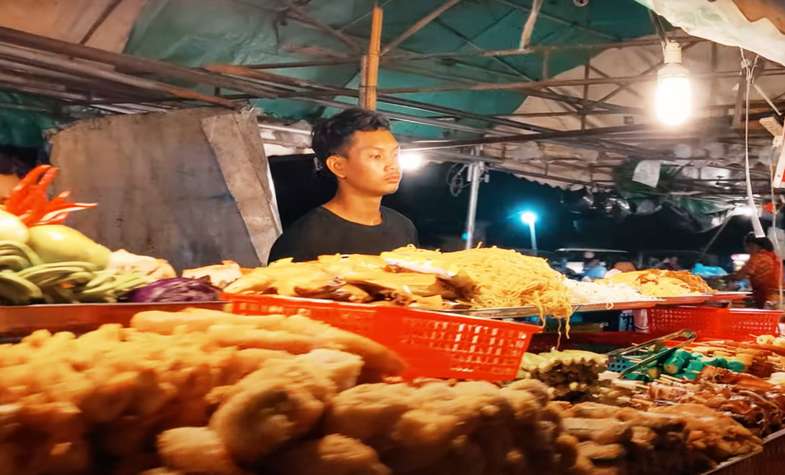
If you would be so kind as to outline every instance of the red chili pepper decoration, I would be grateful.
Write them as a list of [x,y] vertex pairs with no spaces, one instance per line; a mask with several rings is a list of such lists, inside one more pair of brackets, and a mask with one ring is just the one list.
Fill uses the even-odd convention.
[[47,196],[47,190],[57,175],[58,169],[49,165],[40,165],[27,174],[14,188],[5,204],[6,211],[16,215],[28,226],[59,223],[63,223],[70,212],[95,207],[96,203],[78,203],[68,200],[70,192],[66,191],[59,194],[50,201]]
[[37,183],[39,178],[51,168],[53,168],[49,165],[39,165],[29,172],[12,190],[5,204],[5,207],[7,211],[14,214],[18,214],[22,202],[28,195],[32,189],[33,185]]

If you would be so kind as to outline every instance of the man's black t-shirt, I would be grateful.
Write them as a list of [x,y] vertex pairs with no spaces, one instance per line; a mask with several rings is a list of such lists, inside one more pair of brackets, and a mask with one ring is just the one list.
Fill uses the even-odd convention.
[[284,258],[292,258],[296,261],[304,261],[313,260],[322,255],[347,254],[377,254],[410,244],[417,245],[417,232],[412,222],[400,213],[385,207],[381,207],[382,224],[371,226],[355,223],[344,219],[321,206],[309,212],[284,231],[274,244],[270,252],[269,262]]

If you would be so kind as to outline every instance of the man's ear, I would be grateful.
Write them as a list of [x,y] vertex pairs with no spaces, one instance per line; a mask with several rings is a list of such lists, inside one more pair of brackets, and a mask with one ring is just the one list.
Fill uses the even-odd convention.
[[326,159],[325,164],[328,169],[338,178],[345,178],[345,159],[337,155],[331,155]]

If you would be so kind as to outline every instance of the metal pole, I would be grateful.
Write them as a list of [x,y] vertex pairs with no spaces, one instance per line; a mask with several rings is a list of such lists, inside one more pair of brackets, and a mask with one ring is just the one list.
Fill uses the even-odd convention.
[[536,234],[536,221],[535,223],[534,221],[529,223],[529,227],[531,243],[533,253],[536,257],[538,254],[538,250]]
[[469,164],[468,177],[470,183],[470,192],[466,223],[466,249],[470,249],[474,247],[474,238],[476,219],[476,215],[480,183],[485,167],[484,162],[479,161]]
[[727,216],[724,220],[723,224],[719,227],[715,233],[705,247],[703,248],[699,257],[699,260],[702,260],[704,258],[708,251],[722,232],[731,220],[732,216]]
[[393,50],[410,37],[422,29],[447,10],[451,8],[462,0],[448,0],[419,20],[384,47],[381,51],[382,56]]

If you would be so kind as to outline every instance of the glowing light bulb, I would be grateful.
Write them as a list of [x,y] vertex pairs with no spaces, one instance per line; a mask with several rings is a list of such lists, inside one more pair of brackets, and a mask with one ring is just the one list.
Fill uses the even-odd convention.
[[537,215],[533,212],[529,211],[525,211],[520,213],[520,217],[521,221],[525,224],[530,225],[534,224],[537,220]]
[[681,63],[682,59],[680,46],[674,42],[669,42],[665,49],[665,64],[658,72],[657,84],[655,94],[655,113],[658,120],[669,126],[675,126],[683,124],[691,117],[693,109],[693,95],[689,72]]
[[417,152],[407,152],[403,151],[399,156],[399,163],[401,170],[406,171],[413,171],[417,170],[421,168],[425,165],[425,158],[421,153]]

